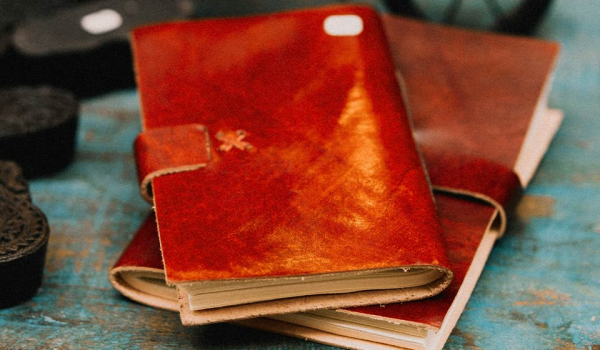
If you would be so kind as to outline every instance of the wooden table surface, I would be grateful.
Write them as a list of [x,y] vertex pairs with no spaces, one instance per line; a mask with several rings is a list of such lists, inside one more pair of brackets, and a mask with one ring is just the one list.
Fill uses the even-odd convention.
[[[562,42],[562,51],[549,104],[565,111],[565,120],[528,190],[519,211],[519,219],[512,224],[504,238],[497,243],[472,297],[447,344],[447,349],[600,349],[600,3],[594,0],[556,1],[549,16],[540,29],[539,36]],[[33,201],[47,214],[51,228],[44,283],[37,296],[27,303],[0,311],[0,349],[325,349],[330,347],[297,339],[250,330],[225,324],[186,328],[181,325],[176,314],[139,305],[124,298],[110,286],[106,274],[151,208],[139,197],[131,145],[140,128],[138,98],[136,90],[124,90],[83,100],[76,161],[68,168],[52,177],[31,181]]]

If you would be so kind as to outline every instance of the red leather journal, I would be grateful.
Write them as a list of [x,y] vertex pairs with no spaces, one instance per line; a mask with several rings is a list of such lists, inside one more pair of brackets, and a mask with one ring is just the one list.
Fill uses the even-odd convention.
[[[494,242],[503,232],[506,218],[504,207],[509,209],[527,184],[558,127],[562,117],[560,111],[547,109],[546,98],[550,83],[550,74],[558,52],[557,44],[537,40],[478,33],[384,15],[383,19],[397,69],[405,86],[405,98],[411,111],[415,137],[425,156],[425,160],[436,191],[435,198],[448,255],[455,277],[450,286],[437,296],[420,301],[328,311],[318,319],[261,318],[237,322],[245,325],[343,347],[359,349],[395,349],[399,348],[434,349],[442,347],[460,315],[473,289]],[[157,282],[164,286],[162,268],[154,226],[149,224],[139,232],[111,271],[111,281],[116,288],[133,299],[152,306],[176,310],[175,293],[171,290],[160,296],[147,295],[124,281],[123,276],[141,269],[152,273]],[[342,313],[342,321],[335,319]],[[367,327],[355,327],[361,323]]]
[[132,42],[142,113],[143,131],[134,144],[142,192],[153,201],[167,283],[177,287],[183,324],[198,324],[317,309],[377,304],[418,299],[435,295],[448,285],[451,275],[430,190],[411,133],[379,15],[367,7],[344,6],[261,16],[161,24],[134,30]]
[[441,349],[463,310],[480,274],[495,241],[504,231],[507,210],[512,208],[522,189],[526,187],[562,120],[562,112],[547,108],[547,98],[553,68],[559,49],[557,44],[535,39],[503,36],[440,26],[392,16],[383,16],[384,23],[400,79],[405,86],[406,97],[413,121],[415,139],[423,153],[430,178],[437,192],[436,198],[450,260],[455,277],[449,288],[436,297],[414,302],[355,308],[278,316],[279,322],[267,319],[243,321],[247,325],[329,344],[356,349]]

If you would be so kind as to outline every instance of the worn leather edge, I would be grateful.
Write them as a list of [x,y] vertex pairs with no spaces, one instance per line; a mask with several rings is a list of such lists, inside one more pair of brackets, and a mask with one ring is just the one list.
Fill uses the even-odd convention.
[[[342,336],[325,331],[280,321],[266,317],[240,320],[230,322],[230,323],[246,327],[280,334],[317,342],[320,343],[350,349],[362,350],[366,349],[381,350],[398,350],[406,348],[356,338]],[[452,312],[450,309],[444,318],[444,323],[440,328],[420,323],[416,323],[409,321],[369,315],[368,318],[379,318],[384,321],[397,324],[402,324],[407,325],[412,324],[436,333],[434,336],[433,349],[438,350],[442,348],[460,316],[471,295],[475,285],[484,267],[485,263],[477,264],[471,264],[467,277],[474,279],[471,286],[465,286],[466,278],[461,288],[470,288],[469,292],[461,298],[457,297],[452,303],[451,308],[459,309],[459,312]],[[485,261],[489,256],[496,238],[497,234],[489,230],[484,235],[478,248],[475,256],[479,257]],[[345,310],[337,310],[343,312],[353,313],[353,312]],[[493,218],[491,218],[490,225],[492,224]]]
[[332,309],[356,306],[363,306],[424,299],[438,294],[448,286],[452,278],[452,274],[447,273],[438,279],[428,284],[417,287],[387,290],[365,291],[352,293],[317,295],[291,298],[220,308],[196,311],[190,310],[187,296],[182,289],[178,287],[179,309],[182,323],[187,326],[198,325],[242,319],[259,317],[267,315],[281,314],[293,312],[299,312],[326,308]]
[[496,210],[491,216],[486,230],[481,237],[479,244],[464,278],[444,318],[440,327],[437,331],[434,338],[435,350],[439,350],[443,347],[466,307],[469,300],[485,267],[487,260],[488,260],[496,240],[502,235],[503,231],[498,231],[499,228],[494,228],[495,223],[497,222],[500,215],[500,211]]
[[[501,238],[506,230],[508,218],[507,215],[507,211],[503,205],[490,196],[481,193],[455,188],[440,186],[434,186],[434,191],[444,192],[456,195],[470,197],[483,201],[494,207],[498,214],[496,219],[490,225],[497,225],[497,238]],[[512,204],[511,207],[515,207]]]
[[[438,327],[395,318],[389,318],[384,316],[368,315],[349,310],[341,309],[336,311],[344,313],[354,314],[395,324],[416,326],[434,332],[430,345],[432,349],[440,350],[444,345],[448,337],[455,326],[471,295],[493,247],[495,241],[499,235],[494,226],[499,216],[499,211],[495,210],[490,219],[486,232],[482,234],[482,238],[465,277],[457,294],[444,318],[442,325]],[[230,323],[260,330],[267,331],[344,348],[360,350],[368,349],[387,350],[398,350],[406,348],[357,338],[342,336],[325,331],[271,319],[267,317],[234,321]],[[457,192],[452,189],[447,190],[436,188],[435,192],[445,192],[462,197],[473,195]],[[476,200],[481,200],[490,205],[488,201],[478,196]]]
[[[233,321],[229,323],[241,326],[285,335],[315,341],[334,346],[342,346],[349,349],[363,349],[367,348],[375,350],[393,350],[398,348],[368,341],[340,336],[310,328],[294,325],[272,319],[262,317],[258,318]],[[124,296],[136,302],[152,307],[174,312],[179,312],[179,306],[178,302],[155,297],[139,291],[128,284],[122,279],[121,274],[135,271],[139,271],[162,274],[162,270],[149,268],[126,266],[119,266],[121,267],[112,268],[109,273],[109,280],[113,287]]]
[[[153,203],[152,188],[152,180],[157,177],[177,173],[196,170],[206,166],[211,157],[210,148],[210,140],[207,127],[201,124],[189,124],[150,129],[144,131],[137,136],[133,144],[141,196],[149,203]],[[181,153],[169,151],[173,149],[179,149],[187,145],[184,158]],[[199,147],[189,147],[191,144]]]
[[140,184],[140,193],[143,199],[149,203],[154,204],[152,192],[152,180],[157,177],[167,175],[184,172],[196,170],[201,169],[207,165],[204,163],[200,163],[184,166],[174,167],[170,167],[151,172],[144,176]]
[[514,210],[523,192],[518,175],[512,170],[484,159],[480,159],[464,157],[451,157],[435,156],[434,160],[439,160],[435,165],[429,167],[434,190],[481,200],[489,204],[499,212],[497,223],[498,238],[502,237],[506,229],[508,218]]
[[122,274],[136,272],[146,273],[164,277],[164,270],[139,266],[118,266],[109,270],[109,281],[114,288],[126,297],[142,304],[161,309],[178,312],[179,306],[176,300],[171,300],[152,295],[141,291],[135,288],[129,284],[123,279]]

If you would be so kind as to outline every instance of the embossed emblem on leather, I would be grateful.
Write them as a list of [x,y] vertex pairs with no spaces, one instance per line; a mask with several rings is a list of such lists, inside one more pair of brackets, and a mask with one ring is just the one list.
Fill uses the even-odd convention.
[[250,150],[254,148],[251,144],[243,140],[247,135],[246,131],[242,130],[238,130],[236,131],[219,131],[215,136],[219,141],[223,142],[218,148],[219,151],[227,152],[234,147],[240,150]]

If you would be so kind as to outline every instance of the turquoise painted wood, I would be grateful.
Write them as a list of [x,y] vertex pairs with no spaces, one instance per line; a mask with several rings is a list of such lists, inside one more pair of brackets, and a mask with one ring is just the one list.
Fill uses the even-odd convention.
[[[565,110],[565,121],[527,192],[517,220],[495,247],[476,289],[446,347],[452,349],[600,349],[600,3],[594,0],[556,1],[549,17],[541,27],[540,36],[560,41],[563,49],[550,98],[551,106]],[[138,96],[134,90],[125,90],[83,101],[77,158],[71,166],[55,176],[33,181],[30,185],[34,201],[48,216],[52,228],[43,287],[34,299],[22,305],[0,311],[0,349],[329,349],[323,345],[223,324],[188,328],[181,326],[176,314],[139,305],[120,296],[108,283],[107,272],[149,210],[138,194],[131,144],[139,130]]]

